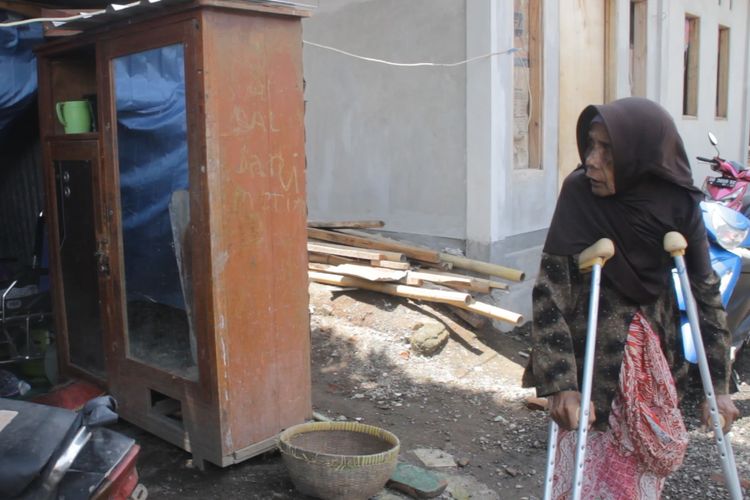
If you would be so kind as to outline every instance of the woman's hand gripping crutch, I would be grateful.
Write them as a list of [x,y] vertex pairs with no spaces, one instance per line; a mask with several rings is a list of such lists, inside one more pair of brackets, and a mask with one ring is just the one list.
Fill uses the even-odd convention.
[[[591,285],[583,375],[583,380],[581,394],[581,408],[578,412],[578,427],[575,466],[575,472],[573,484],[573,500],[579,500],[583,477],[583,467],[585,456],[586,440],[591,413],[591,391],[598,311],[601,270],[606,261],[614,255],[614,246],[611,240],[603,238],[584,250],[579,256],[579,271],[583,273],[591,272]],[[545,478],[544,499],[551,500],[557,447],[558,424],[550,417],[548,437],[547,466]]]
[[708,404],[715,438],[727,487],[733,500],[741,500],[743,497],[730,440],[724,434],[723,429],[724,425],[723,416],[719,413],[709,370],[708,363],[700,331],[696,305],[691,289],[684,260],[684,256],[687,243],[684,237],[678,232],[668,232],[664,238],[664,248],[674,259],[685,304],[693,341],[697,356],[699,368],[706,400]]

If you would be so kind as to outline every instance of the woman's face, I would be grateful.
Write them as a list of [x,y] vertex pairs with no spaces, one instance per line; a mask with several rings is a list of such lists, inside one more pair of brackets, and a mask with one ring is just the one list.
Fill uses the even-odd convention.
[[614,167],[611,144],[609,135],[605,126],[601,123],[593,123],[589,131],[588,147],[585,158],[586,175],[590,181],[593,194],[602,197],[615,195]]

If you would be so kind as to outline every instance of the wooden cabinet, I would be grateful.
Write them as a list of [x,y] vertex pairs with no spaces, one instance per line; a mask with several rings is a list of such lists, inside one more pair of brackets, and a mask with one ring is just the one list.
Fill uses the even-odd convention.
[[[157,8],[146,8],[38,49],[40,115],[50,227],[51,263],[61,367],[65,374],[90,378],[106,386],[119,402],[122,417],[193,453],[195,458],[226,466],[272,448],[278,431],[311,417],[309,321],[306,264],[306,218],[301,11],[247,2],[200,0]],[[93,114],[92,131],[66,134],[57,116],[57,102],[87,101]]]

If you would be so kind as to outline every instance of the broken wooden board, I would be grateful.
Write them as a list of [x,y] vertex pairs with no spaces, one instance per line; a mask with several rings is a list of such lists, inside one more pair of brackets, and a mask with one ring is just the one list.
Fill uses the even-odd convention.
[[313,281],[326,284],[340,286],[350,286],[413,299],[452,304],[464,307],[470,307],[466,305],[472,301],[471,297],[468,293],[464,293],[455,291],[433,290],[411,286],[390,283],[374,282],[370,282],[362,279],[315,271],[308,271],[309,278]]
[[375,282],[398,282],[407,276],[407,271],[382,268],[375,268],[367,265],[349,264],[342,264],[335,266],[320,264],[314,265],[310,264],[309,268],[315,270],[347,276],[351,276],[364,279]]

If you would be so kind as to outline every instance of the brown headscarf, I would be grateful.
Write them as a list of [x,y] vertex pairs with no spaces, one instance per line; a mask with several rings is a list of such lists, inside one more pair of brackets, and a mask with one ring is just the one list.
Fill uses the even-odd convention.
[[572,255],[580,252],[601,238],[611,238],[615,245],[615,255],[602,270],[604,281],[615,287],[626,297],[636,303],[645,304],[653,302],[668,286],[670,264],[668,255],[663,249],[663,237],[668,231],[680,231],[688,241],[687,264],[692,277],[703,278],[711,272],[706,236],[698,203],[703,197],[701,191],[694,186],[689,162],[681,139],[671,116],[659,105],[646,99],[633,97],[621,99],[604,105],[590,105],[582,111],[577,123],[577,140],[579,155],[584,164],[588,146],[588,134],[593,119],[601,120],[610,136],[614,164],[615,194],[606,198],[592,194],[590,182],[585,176],[585,165],[578,166],[564,181],[544,248],[545,253],[557,255]]

